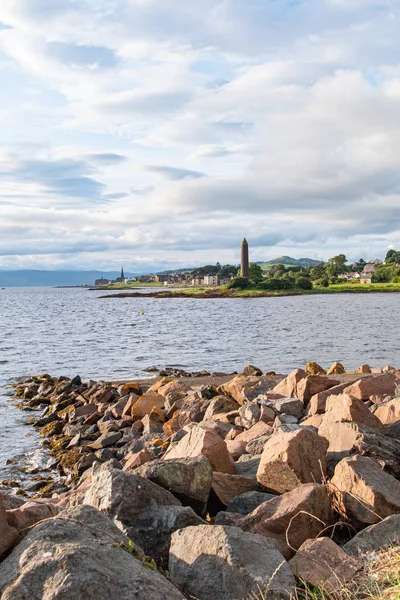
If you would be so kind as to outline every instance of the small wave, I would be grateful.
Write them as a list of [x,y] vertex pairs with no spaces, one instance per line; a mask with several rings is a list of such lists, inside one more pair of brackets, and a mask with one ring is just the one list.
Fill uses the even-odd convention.
[[6,364],[10,362],[11,361],[5,360],[0,360],[0,364]]

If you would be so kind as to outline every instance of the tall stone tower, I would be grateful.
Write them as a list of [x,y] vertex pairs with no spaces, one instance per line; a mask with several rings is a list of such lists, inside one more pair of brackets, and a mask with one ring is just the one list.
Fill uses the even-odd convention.
[[123,266],[121,269],[121,274],[120,279],[121,277],[121,282],[124,282],[125,277],[124,272]]
[[246,278],[249,277],[249,249],[247,240],[244,238],[241,245],[241,276]]

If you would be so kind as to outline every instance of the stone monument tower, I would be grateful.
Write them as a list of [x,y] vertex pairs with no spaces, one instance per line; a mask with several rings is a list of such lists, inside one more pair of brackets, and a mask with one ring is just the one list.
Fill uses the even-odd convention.
[[249,277],[249,249],[247,240],[244,238],[241,245],[241,276],[246,278]]

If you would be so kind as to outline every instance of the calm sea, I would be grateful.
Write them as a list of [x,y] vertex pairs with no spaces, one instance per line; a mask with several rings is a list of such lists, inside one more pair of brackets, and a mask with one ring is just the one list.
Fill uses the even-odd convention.
[[8,387],[16,378],[41,373],[99,379],[124,379],[147,376],[143,369],[149,366],[178,366],[187,370],[240,371],[249,363],[257,365],[262,369],[285,373],[312,360],[326,366],[338,359],[349,371],[363,363],[400,366],[400,341],[398,333],[399,294],[309,296],[250,299],[160,299],[142,297],[133,299],[98,299],[99,293],[82,289],[26,288],[0,289],[0,479],[5,458],[23,453],[33,448],[38,443],[37,434],[25,425],[29,415],[14,408],[6,394]]

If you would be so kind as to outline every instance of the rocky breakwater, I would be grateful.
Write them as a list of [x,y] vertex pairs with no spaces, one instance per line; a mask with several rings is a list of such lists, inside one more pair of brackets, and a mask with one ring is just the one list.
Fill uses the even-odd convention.
[[63,479],[63,487],[46,488],[40,497],[24,500],[3,492],[0,496],[0,593],[2,600],[29,598],[35,599],[169,599],[188,598],[224,600],[257,598],[294,599],[299,585],[320,586],[321,599],[330,597],[362,575],[364,567],[363,553],[389,546],[400,546],[400,377],[396,371],[344,375],[337,364],[328,375],[308,364],[307,371],[296,370],[284,378],[262,375],[255,367],[219,385],[209,381],[204,386],[194,380],[163,378],[146,387],[140,382],[116,384],[39,376],[17,385],[16,394],[23,406],[43,409],[37,424]]

